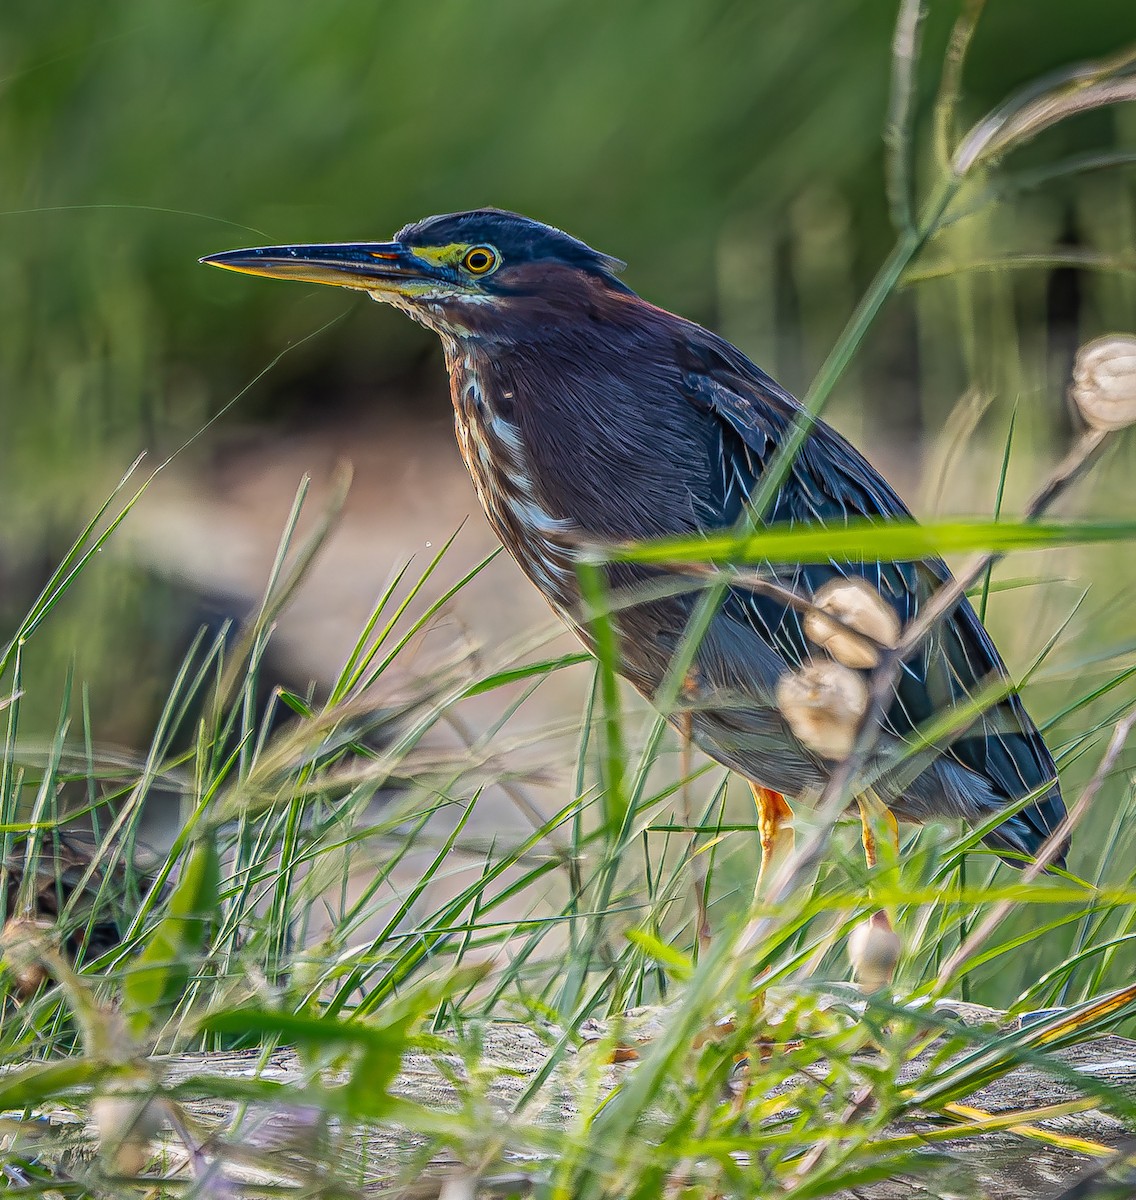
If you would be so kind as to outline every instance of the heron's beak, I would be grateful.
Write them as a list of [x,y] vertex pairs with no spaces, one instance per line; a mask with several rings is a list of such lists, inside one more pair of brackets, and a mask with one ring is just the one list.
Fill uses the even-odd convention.
[[412,297],[452,281],[444,268],[420,258],[400,242],[296,245],[233,250],[203,257],[200,262],[239,272],[358,289],[380,294],[395,294]]

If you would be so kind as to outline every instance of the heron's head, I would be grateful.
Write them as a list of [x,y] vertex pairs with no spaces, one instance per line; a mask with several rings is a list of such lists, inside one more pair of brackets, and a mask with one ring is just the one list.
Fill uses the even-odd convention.
[[629,291],[615,276],[623,264],[559,230],[522,216],[492,208],[431,217],[403,228],[392,242],[374,243],[303,244],[228,251],[203,258],[201,262],[241,272],[346,287],[368,292],[374,299],[395,305],[437,332],[451,336],[493,333],[507,335],[520,322],[559,309],[570,309],[572,297]]

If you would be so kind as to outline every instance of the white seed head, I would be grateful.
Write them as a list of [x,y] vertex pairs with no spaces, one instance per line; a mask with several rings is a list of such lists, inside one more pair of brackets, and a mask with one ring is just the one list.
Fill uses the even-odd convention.
[[[879,664],[880,654],[874,642],[889,648],[896,647],[900,634],[900,622],[894,610],[873,586],[861,577],[833,579],[818,590],[812,598],[814,608],[805,615],[803,626],[806,637],[827,652],[840,663],[850,668],[871,669]],[[872,642],[857,637],[856,633],[865,634]]]
[[1136,423],[1136,337],[1129,335],[1109,334],[1080,346],[1075,359],[1070,395],[1086,422],[1095,429],[1107,431],[1119,430]]
[[807,747],[826,758],[843,759],[851,752],[860,723],[868,704],[868,691],[863,675],[837,662],[830,661],[813,664],[781,676],[776,685],[776,702],[795,736]]
[[9,918],[0,931],[0,961],[9,973],[12,981],[13,990],[20,999],[25,999],[35,993],[49,978],[44,959],[51,946],[49,931],[51,927],[43,922],[28,918]]
[[891,983],[902,948],[902,942],[883,913],[877,913],[853,929],[848,940],[848,955],[855,971],[858,982],[865,988],[874,991]]
[[100,1153],[109,1166],[119,1175],[138,1175],[145,1169],[151,1156],[150,1143],[161,1125],[157,1107],[151,1097],[111,1091],[98,1096],[91,1102],[90,1113],[97,1132]]

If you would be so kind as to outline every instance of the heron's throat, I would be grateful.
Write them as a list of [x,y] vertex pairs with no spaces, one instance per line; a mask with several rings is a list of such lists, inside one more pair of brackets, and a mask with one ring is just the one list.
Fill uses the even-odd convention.
[[576,523],[551,513],[536,482],[537,475],[517,417],[517,396],[496,370],[485,346],[444,337],[458,444],[484,512],[505,548],[555,607],[565,612],[576,605],[575,568],[570,548]]

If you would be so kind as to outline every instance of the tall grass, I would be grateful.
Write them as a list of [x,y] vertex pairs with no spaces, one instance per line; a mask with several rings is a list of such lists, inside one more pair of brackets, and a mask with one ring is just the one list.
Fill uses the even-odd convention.
[[[876,733],[870,724],[769,893],[753,896],[755,827],[716,768],[674,772],[675,738],[661,717],[636,729],[628,719],[600,573],[586,560],[580,570],[599,646],[573,787],[558,811],[480,847],[464,836],[483,799],[472,765],[437,760],[426,736],[467,698],[580,667],[579,655],[530,663],[456,663],[410,690],[389,683],[431,616],[476,573],[455,580],[406,634],[399,623],[416,591],[448,567],[444,550],[415,582],[401,572],[380,598],[326,697],[276,690],[266,710],[257,688],[276,621],[333,525],[349,481],[345,477],[312,534],[296,540],[305,487],[300,488],[257,614],[234,637],[198,638],[176,676],[145,757],[114,755],[70,722],[70,693],[50,744],[30,744],[21,733],[25,652],[137,499],[123,486],[82,532],[0,656],[5,740],[0,779],[7,913],[2,939],[8,993],[0,1037],[0,1103],[9,1187],[71,1195],[239,1194],[238,1167],[272,1170],[275,1191],[351,1196],[384,1173],[408,1189],[428,1156],[448,1151],[472,1180],[505,1175],[497,1190],[563,1197],[834,1196],[896,1174],[935,1178],[954,1148],[995,1127],[1090,1157],[1107,1158],[1109,1147],[1067,1137],[1046,1121],[1096,1107],[1136,1121],[1136,1102],[1115,1087],[1061,1067],[1052,1050],[1123,1025],[1136,1011],[1129,848],[1136,807],[1122,763],[1131,705],[1132,644],[1065,650],[1058,621],[1033,644],[1036,678],[1073,679],[1050,726],[1075,814],[1114,808],[1101,854],[1078,871],[1014,875],[977,846],[984,830],[933,829],[907,835],[900,860],[868,871],[841,822],[854,770]],[[752,499],[759,514],[887,301],[936,266],[963,214],[985,211],[1016,179],[1002,161],[1055,120],[1136,95],[1131,58],[1079,68],[1018,95],[965,133],[958,132],[958,83],[977,5],[958,25],[937,103],[937,177],[922,189],[914,112],[920,6],[902,5],[895,41],[888,186],[897,244],[809,389],[803,418]],[[993,572],[1002,554],[1063,546],[1062,570],[1095,545],[1124,545],[1136,530],[1128,512],[1113,521],[1037,520],[1073,477],[1059,465],[1016,521],[1004,485],[1019,449],[1006,437],[994,519],[793,534],[792,555],[892,557],[975,550],[959,577],[983,604],[1013,604],[1030,580]],[[877,907],[893,911],[906,943],[893,991],[862,995],[843,983],[846,934]],[[514,1092],[507,1117],[492,1114],[484,1040],[503,1014],[525,1021],[548,1042],[544,1063]],[[1073,1092],[1067,1105],[998,1119],[962,1103],[978,1087],[1027,1061],[1062,1076]],[[693,569],[709,560],[742,564],[775,556],[785,534],[755,521],[715,541],[601,549]],[[285,1157],[243,1142],[256,1107],[316,1114],[319,1138]],[[1018,1012],[1054,1008],[1019,1026],[965,1028],[933,1005],[965,986]],[[93,1113],[98,1158],[66,1158],[32,1117],[48,1110]],[[452,1112],[393,1089],[399,1065],[411,1053],[429,1057],[457,1092]],[[142,869],[139,842],[144,810],[173,797],[184,818],[170,851]],[[190,1079],[167,1082],[167,1052],[257,1049],[251,1074],[225,1074],[204,1057]],[[367,1161],[359,1142],[395,1127],[420,1139],[408,1165]],[[42,863],[61,859],[76,822],[96,831],[76,869],[45,881]],[[200,1099],[239,1101],[217,1136],[200,1131],[185,1104]],[[270,1049],[296,1045],[304,1072],[283,1085],[268,1068]],[[706,578],[688,655],[729,580]],[[604,1063],[634,1044],[641,1061],[610,1091]],[[626,1009],[665,1004],[644,1044]],[[552,1077],[573,1080],[573,1109],[554,1109]],[[924,736],[938,739],[971,713],[945,714]],[[434,815],[460,813],[440,837]],[[1051,167],[1049,178],[1097,163]],[[167,1130],[156,1160],[150,1134]]]

